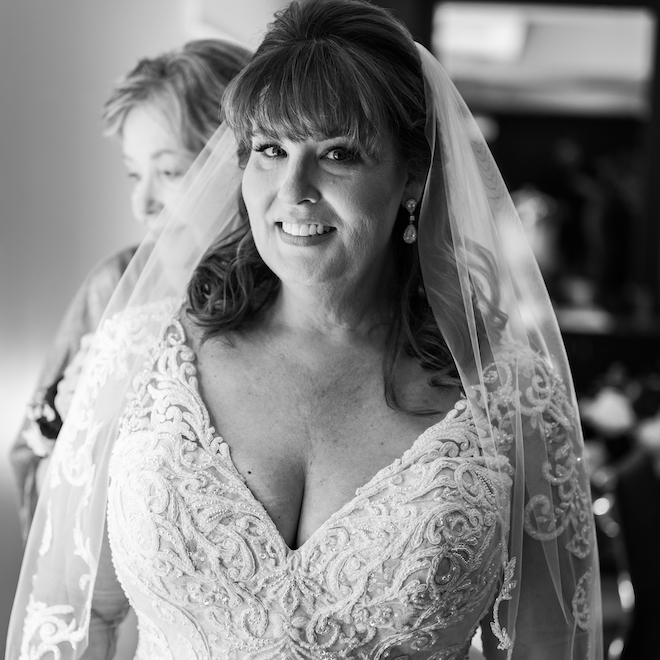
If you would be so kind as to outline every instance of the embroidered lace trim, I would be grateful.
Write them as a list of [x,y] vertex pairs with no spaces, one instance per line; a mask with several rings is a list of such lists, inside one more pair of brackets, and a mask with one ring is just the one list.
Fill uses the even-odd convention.
[[173,322],[154,364],[143,372],[135,386],[112,458],[108,526],[118,573],[140,616],[142,636],[149,647],[161,644],[163,634],[174,657],[253,659],[282,657],[310,660],[324,658],[418,658],[454,660],[465,658],[474,629],[494,598],[501,571],[503,527],[498,505],[510,486],[507,459],[500,457],[497,470],[481,455],[466,401],[461,401],[445,420],[427,430],[403,456],[371,479],[298,550],[290,550],[235,468],[227,446],[210,425],[208,413],[199,394],[193,352],[186,344],[181,325]]

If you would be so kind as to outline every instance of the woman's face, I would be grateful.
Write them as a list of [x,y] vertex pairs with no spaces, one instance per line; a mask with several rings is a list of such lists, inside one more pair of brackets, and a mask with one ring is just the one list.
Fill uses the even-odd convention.
[[255,134],[243,179],[243,193],[256,245],[264,261],[282,280],[310,284],[338,282],[347,286],[377,284],[385,266],[390,238],[399,207],[411,196],[418,200],[421,191],[414,191],[405,169],[399,163],[391,140],[383,140],[377,159],[353,149],[345,138],[295,140],[270,138]]
[[170,119],[158,108],[152,104],[135,106],[127,113],[122,126],[122,148],[124,161],[130,177],[133,181],[133,190],[131,196],[132,210],[136,219],[150,228],[154,225],[162,210],[174,208],[183,194],[182,179],[197,155],[186,148],[180,135],[173,127]]

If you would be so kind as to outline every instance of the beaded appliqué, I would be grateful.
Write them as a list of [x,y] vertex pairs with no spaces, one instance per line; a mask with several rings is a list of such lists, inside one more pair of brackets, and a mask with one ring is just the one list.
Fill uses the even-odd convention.
[[501,603],[512,598],[511,591],[516,587],[517,582],[514,578],[516,562],[515,557],[504,564],[504,574],[502,586],[496,598],[493,608],[493,622],[491,622],[491,630],[498,640],[498,649],[503,650],[511,650],[513,647],[513,642],[506,629],[501,624],[499,618],[499,608]]
[[[73,608],[68,605],[60,605],[48,606],[44,603],[37,602],[30,596],[24,628],[23,641],[21,647],[21,658],[29,659],[40,658],[52,653],[55,658],[59,657],[59,644],[65,642],[75,647],[86,635],[86,624],[84,620],[80,626],[73,615]],[[38,641],[35,648],[33,641],[38,635]]]
[[262,505],[252,495],[232,463],[228,447],[210,425],[208,413],[199,394],[193,352],[185,343],[183,328],[175,320],[170,327],[154,361],[137,380],[111,460],[108,514],[108,528],[117,572],[140,618],[141,636],[166,635],[172,657],[232,660],[262,660],[280,658],[300,660],[365,660],[405,658],[460,660],[466,657],[471,636],[495,596],[501,572],[503,523],[499,507],[510,487],[507,458],[482,457],[466,401],[460,402],[445,420],[427,430],[402,457],[376,475],[297,550],[289,550]]
[[578,626],[583,630],[588,630],[590,625],[591,615],[588,604],[589,584],[592,578],[592,568],[580,578],[577,584],[575,594],[572,601],[572,606],[573,614]]

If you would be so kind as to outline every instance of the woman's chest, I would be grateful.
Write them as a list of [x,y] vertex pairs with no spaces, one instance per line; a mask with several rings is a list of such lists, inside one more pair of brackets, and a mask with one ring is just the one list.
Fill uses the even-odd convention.
[[317,658],[321,648],[341,654],[336,657],[371,657],[376,647],[390,646],[402,654],[417,646],[421,628],[428,631],[429,648],[463,648],[495,592],[501,569],[503,523],[500,513],[508,485],[481,455],[465,403],[460,403],[447,419],[423,433],[402,456],[390,462],[328,516],[297,549],[292,549],[235,464],[229,446],[213,429],[208,410],[201,397],[191,350],[171,345],[135,383],[110,463],[108,526],[117,571],[137,610],[159,623],[165,606],[173,628],[194,625],[190,632],[201,644],[218,643],[220,648],[270,648],[272,657],[293,657],[302,650]]
[[[233,463],[251,491],[264,506],[290,547],[298,547],[326,520],[345,503],[380,470],[404,454],[424,431],[446,413],[444,409],[437,415],[418,417],[391,409],[385,402],[381,370],[364,365],[362,369],[329,370],[320,374],[297,368],[293,365],[259,363],[254,369],[244,363],[235,366],[225,361],[214,370],[213,363],[201,361],[198,367],[200,388],[214,427],[228,447]],[[453,404],[438,394],[435,402],[442,407]],[[213,373],[222,373],[222,378],[213,378]]]

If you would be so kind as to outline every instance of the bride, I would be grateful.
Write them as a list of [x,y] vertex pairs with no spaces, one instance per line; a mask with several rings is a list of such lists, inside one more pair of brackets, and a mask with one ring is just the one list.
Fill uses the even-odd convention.
[[140,637],[136,658],[301,659],[465,659],[474,633],[482,624],[487,658],[600,660],[600,600],[597,556],[576,406],[566,359],[550,302],[503,183],[471,116],[439,65],[390,14],[362,0],[311,0],[293,3],[277,16],[251,63],[232,81],[222,101],[226,119],[189,181],[188,191],[155,245],[142,245],[130,267],[142,271],[137,285],[121,284],[88,357],[40,499],[13,613],[8,658],[110,658],[115,625],[127,597],[138,614]]

